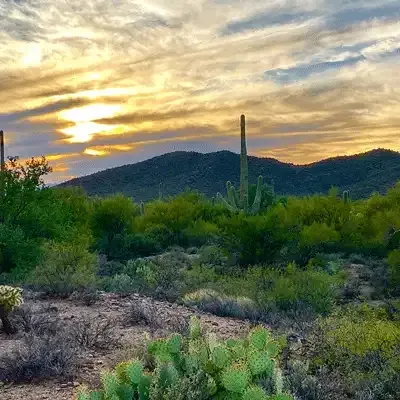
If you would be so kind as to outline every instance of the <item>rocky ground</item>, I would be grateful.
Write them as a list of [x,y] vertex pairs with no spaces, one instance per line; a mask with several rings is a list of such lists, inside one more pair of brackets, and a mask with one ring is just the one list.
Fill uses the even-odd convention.
[[[27,303],[51,308],[61,319],[64,324],[76,325],[82,320],[92,319],[98,321],[109,321],[113,324],[112,335],[112,343],[108,343],[107,348],[92,348],[81,352],[78,369],[74,376],[26,384],[14,384],[0,383],[0,400],[43,400],[47,399],[68,400],[73,399],[76,388],[85,383],[91,387],[98,385],[101,371],[113,367],[118,362],[134,357],[140,350],[146,333],[155,336],[161,336],[172,330],[179,330],[187,319],[192,315],[198,315],[207,331],[214,332],[222,338],[247,334],[248,326],[247,322],[226,318],[222,318],[203,313],[174,304],[155,301],[151,299],[134,295],[124,298],[110,294],[102,294],[95,303],[89,306],[85,305],[81,301],[72,299],[52,301],[46,300],[28,300]],[[17,334],[10,337],[0,334],[0,354],[4,354],[19,346],[21,342],[21,334]],[[132,323],[131,310],[135,304],[141,309],[149,310],[148,314],[155,318],[145,323]]]

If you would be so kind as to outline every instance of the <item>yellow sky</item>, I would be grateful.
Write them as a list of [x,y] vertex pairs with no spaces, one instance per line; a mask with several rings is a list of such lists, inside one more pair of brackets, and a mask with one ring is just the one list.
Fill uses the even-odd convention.
[[245,113],[248,121],[248,147],[250,154],[298,163],[306,163],[337,155],[353,154],[381,147],[400,151],[400,9],[396,0],[331,1],[325,0],[178,0],[172,2],[164,0],[91,0],[83,3],[77,0],[22,0],[15,2],[0,0],[0,128],[6,132],[8,154],[24,157],[46,155],[55,163],[54,180],[62,180],[118,165],[135,162],[173,150],[213,151],[224,149],[239,151],[238,122],[240,114]]

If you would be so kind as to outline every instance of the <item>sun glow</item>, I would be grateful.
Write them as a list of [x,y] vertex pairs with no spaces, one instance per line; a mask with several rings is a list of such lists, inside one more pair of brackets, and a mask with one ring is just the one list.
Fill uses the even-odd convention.
[[103,156],[109,154],[107,151],[93,149],[91,148],[87,148],[86,150],[85,148],[84,154],[92,156]]
[[92,138],[94,134],[103,133],[110,133],[115,130],[119,126],[98,123],[93,121],[104,118],[108,118],[116,115],[121,108],[119,105],[99,104],[94,104],[86,106],[80,107],[62,111],[59,115],[60,118],[66,121],[72,122],[76,125],[70,127],[64,128],[59,131],[71,137],[67,140],[71,143],[80,143],[89,142]]

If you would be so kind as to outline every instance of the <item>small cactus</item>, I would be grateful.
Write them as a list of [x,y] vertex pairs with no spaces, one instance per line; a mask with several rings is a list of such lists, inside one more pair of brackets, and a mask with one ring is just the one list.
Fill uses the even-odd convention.
[[349,201],[350,197],[350,192],[347,190],[343,192],[343,200],[346,205]]

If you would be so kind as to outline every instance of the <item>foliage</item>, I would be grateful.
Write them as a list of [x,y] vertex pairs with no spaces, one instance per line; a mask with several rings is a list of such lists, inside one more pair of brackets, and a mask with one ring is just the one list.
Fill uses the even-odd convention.
[[129,260],[123,272],[131,278],[136,284],[139,291],[149,294],[162,299],[175,300],[183,294],[184,288],[183,276],[185,268],[189,266],[191,262],[187,255],[178,250],[176,250],[162,255],[148,258],[141,258],[134,260]]
[[76,290],[85,288],[96,283],[96,274],[98,267],[97,257],[89,252],[83,245],[73,243],[69,244],[48,242],[44,246],[44,252],[42,260],[32,273],[28,281],[37,288],[44,291],[55,294],[69,294]]
[[[190,336],[186,341],[180,334],[173,334],[165,339],[157,339],[147,344],[147,352],[155,359],[155,369],[146,371],[142,362],[137,359],[119,364],[114,371],[105,373],[102,378],[103,388],[98,394],[100,398],[121,397],[123,392],[126,398],[155,400],[180,398],[185,399],[194,399],[196,395],[203,399],[256,399],[267,400],[269,395],[290,400],[292,397],[282,392],[281,376],[277,356],[279,352],[278,345],[272,340],[269,332],[261,327],[252,328],[246,340],[238,339],[232,339],[222,342],[212,335],[206,336],[201,335],[201,328],[197,319],[193,317],[191,321]],[[276,383],[272,393],[267,393],[256,383],[259,377],[272,376]],[[83,389],[77,398],[83,400],[92,399],[93,393]]]
[[25,211],[35,200],[39,191],[44,185],[43,177],[52,171],[45,158],[39,160],[33,158],[24,164],[18,163],[18,157],[10,157],[4,172],[1,173],[1,183],[2,187],[0,193],[0,223],[14,223],[18,222]]
[[365,305],[361,307],[348,307],[338,311],[319,323],[322,329],[317,342],[318,351],[314,360],[314,365],[325,365],[340,372],[345,382],[355,392],[354,396],[361,396],[362,393],[375,392],[377,398],[395,399],[398,392],[398,378],[400,371],[400,325],[398,321],[392,320],[384,308],[373,308]]

